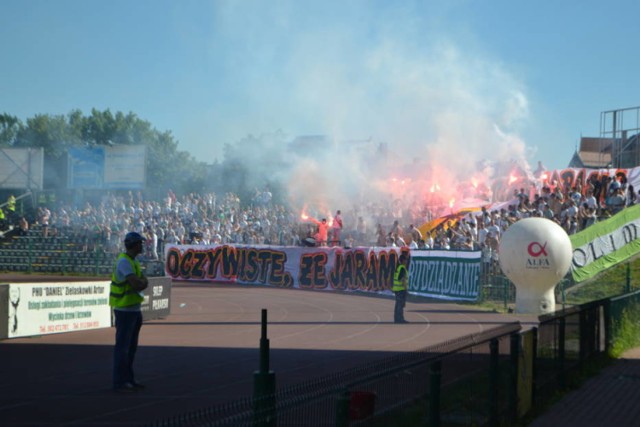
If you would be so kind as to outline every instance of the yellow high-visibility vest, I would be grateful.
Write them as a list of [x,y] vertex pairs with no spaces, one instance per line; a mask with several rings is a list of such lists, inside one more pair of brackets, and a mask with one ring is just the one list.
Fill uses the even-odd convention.
[[394,292],[405,290],[406,290],[404,283],[404,281],[399,279],[402,270],[404,269],[405,273],[405,276],[408,280],[408,272],[405,265],[403,264],[399,264],[396,268],[396,269],[394,273],[394,278],[392,290]]
[[118,257],[115,263],[112,274],[110,292],[109,305],[113,307],[126,307],[139,304],[143,301],[144,297],[130,286],[126,280],[121,282],[117,281],[116,273],[117,265],[120,259],[125,258],[130,262],[137,277],[142,277],[141,267],[138,261],[130,257],[125,253],[121,253]]

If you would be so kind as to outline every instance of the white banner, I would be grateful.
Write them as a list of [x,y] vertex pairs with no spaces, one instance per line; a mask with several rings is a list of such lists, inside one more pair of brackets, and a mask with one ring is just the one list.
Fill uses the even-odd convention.
[[146,162],[146,146],[142,145],[116,145],[106,149],[104,163],[104,187],[110,189],[143,189],[145,186]]
[[111,327],[111,310],[108,304],[110,289],[110,282],[69,282],[65,283],[35,283],[9,284],[9,308],[8,337],[12,338]]
[[[396,247],[378,248],[361,247],[349,249],[338,247],[316,247],[312,248],[233,245],[167,245],[165,249],[165,274],[176,280],[188,280],[263,285],[302,289],[358,291],[391,294],[394,273],[401,249]],[[427,250],[423,251],[411,251],[405,248],[411,259],[409,270],[410,280],[410,293],[444,299],[475,300],[478,294],[480,263],[480,252]]]

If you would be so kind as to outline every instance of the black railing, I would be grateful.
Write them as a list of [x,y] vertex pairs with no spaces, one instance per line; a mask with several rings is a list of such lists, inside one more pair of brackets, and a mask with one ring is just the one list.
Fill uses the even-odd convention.
[[150,426],[231,426],[304,425],[309,426],[346,425],[384,416],[411,405],[420,404],[424,415],[436,419],[456,418],[463,412],[480,420],[504,420],[510,416],[509,403],[514,391],[506,388],[513,383],[510,350],[510,336],[520,330],[519,322],[501,326],[486,332],[470,335],[411,352],[399,354],[352,369],[277,390],[273,396],[263,397],[275,401],[275,413],[263,418],[257,417],[252,409],[258,406],[253,398],[237,399],[227,404],[192,412],[155,422]]
[[544,406],[557,390],[565,389],[576,378],[582,376],[588,363],[606,356],[624,327],[618,320],[640,304],[640,291],[618,297],[603,299],[542,316],[537,327],[522,332],[519,323],[507,324],[479,334],[470,335],[431,346],[413,352],[403,353],[342,372],[281,389],[266,397],[273,410],[263,417],[257,416],[253,409],[259,406],[254,398],[246,398],[154,422],[149,426],[257,426],[296,425],[341,426],[365,424],[374,426],[423,424],[432,427],[443,425],[512,425],[534,408]]

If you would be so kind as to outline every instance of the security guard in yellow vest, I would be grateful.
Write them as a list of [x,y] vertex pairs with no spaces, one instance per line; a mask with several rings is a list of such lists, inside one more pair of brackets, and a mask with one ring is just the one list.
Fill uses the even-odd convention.
[[16,206],[16,199],[14,195],[12,194],[9,195],[7,202],[7,207],[10,212],[15,212]]
[[137,392],[145,387],[136,381],[133,370],[133,365],[138,344],[139,333],[142,325],[142,319],[141,304],[144,298],[142,292],[148,285],[148,280],[143,274],[139,263],[135,257],[142,253],[145,239],[138,232],[130,232],[125,236],[124,244],[127,251],[118,255],[112,274],[109,304],[113,307],[116,332],[113,360],[113,386],[115,391],[123,393]]
[[16,206],[16,200],[15,195],[11,194],[8,198],[6,206],[7,207],[6,218],[7,222],[8,220],[9,225],[13,225],[15,223],[16,219],[16,212],[15,214]]
[[399,256],[398,263],[395,270],[392,290],[395,295],[394,323],[409,323],[404,318],[404,309],[406,302],[408,287],[408,282],[409,276],[407,268],[407,264],[408,257],[407,253],[403,251]]

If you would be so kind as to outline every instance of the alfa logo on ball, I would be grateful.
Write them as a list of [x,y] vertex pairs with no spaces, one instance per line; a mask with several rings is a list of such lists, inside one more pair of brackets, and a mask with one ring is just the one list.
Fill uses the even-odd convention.
[[548,256],[546,250],[546,241],[543,245],[538,242],[532,242],[528,245],[527,249],[528,253],[533,257],[538,257],[541,255]]

